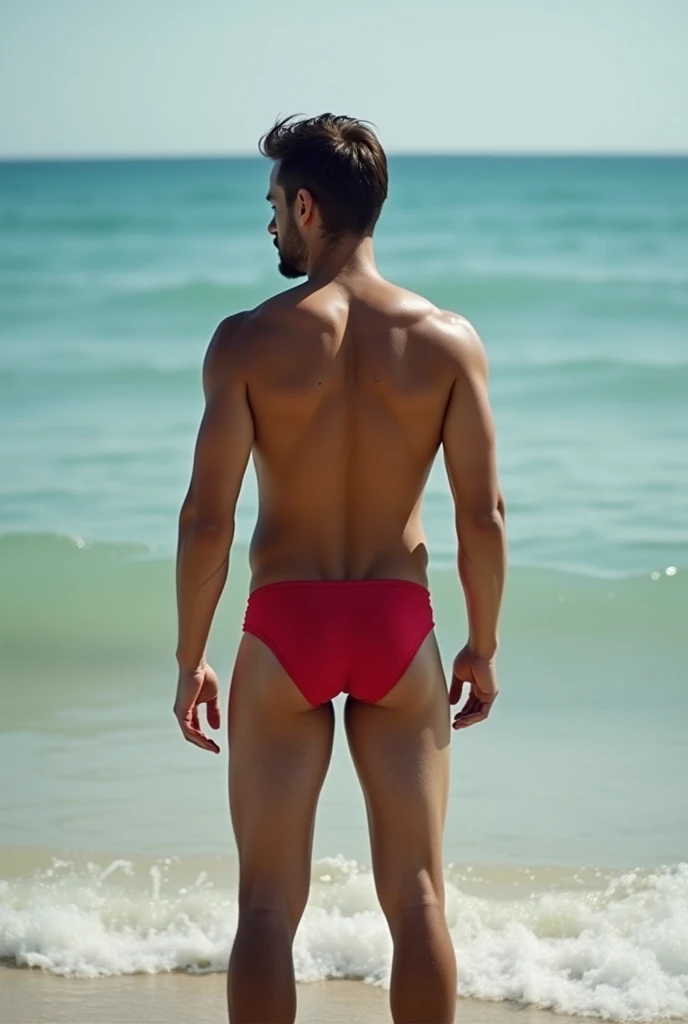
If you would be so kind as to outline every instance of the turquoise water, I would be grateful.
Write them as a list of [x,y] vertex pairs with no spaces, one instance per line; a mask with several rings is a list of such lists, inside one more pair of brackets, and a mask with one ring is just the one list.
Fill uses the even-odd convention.
[[[455,940],[465,963],[484,942],[494,952],[463,973],[464,992],[639,1020],[688,1011],[688,857],[688,671],[688,160],[477,158],[392,158],[392,191],[377,234],[381,272],[472,319],[488,347],[512,560],[504,613],[500,667],[503,691],[490,723],[455,737],[446,849]],[[82,975],[166,967],[221,962],[231,937],[234,870],[222,764],[183,744],[172,719],[174,664],[173,556],[176,523],[201,410],[200,362],[216,321],[284,287],[267,234],[266,165],[250,160],[0,164],[0,678],[5,706],[0,729],[0,772],[12,781],[0,797],[0,955]],[[340,732],[316,831],[314,906],[304,926],[304,978],[344,973],[385,979],[387,947],[371,887],[362,803]],[[440,463],[431,473],[424,513],[432,557],[432,588],[442,654],[447,664],[466,638],[449,495]],[[240,500],[237,546],[211,645],[214,661],[226,679],[239,631],[247,580],[245,552],[257,506],[251,473]],[[164,896],[166,911],[151,930],[150,908],[169,869],[158,857],[178,859]],[[588,956],[601,970],[611,994],[578,969]],[[356,955],[342,923],[352,919],[364,943]],[[213,884],[225,917],[209,910],[204,887]],[[188,879],[204,869],[210,876],[189,898]],[[75,866],[47,870],[57,850]],[[135,895],[114,883],[124,870]],[[192,923],[193,937],[178,922],[182,912]],[[129,921],[125,956],[121,917]],[[102,876],[114,856],[121,866]]]
[[[509,498],[512,557],[518,565],[552,565],[591,574],[632,574],[688,562],[683,479],[688,468],[686,319],[688,315],[688,162],[684,160],[420,159],[393,160],[391,197],[379,229],[378,259],[383,273],[472,318],[489,348],[504,486]],[[266,233],[265,166],[251,160],[1,166],[0,426],[11,442],[2,446],[2,532],[77,533],[91,540],[142,543],[163,554],[172,550],[175,510],[188,473],[191,441],[200,413],[199,364],[210,334],[222,315],[252,305],[283,286]],[[438,469],[429,490],[425,516],[436,560],[453,561],[453,540],[446,488]],[[250,485],[240,514],[240,539],[247,540],[256,506]]]

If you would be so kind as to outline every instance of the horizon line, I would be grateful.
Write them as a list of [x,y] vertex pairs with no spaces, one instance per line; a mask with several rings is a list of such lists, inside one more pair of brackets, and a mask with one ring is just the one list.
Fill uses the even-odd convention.
[[[639,150],[545,150],[433,150],[418,150],[392,149],[387,151],[387,157],[412,158],[416,157],[437,158],[454,157],[504,159],[523,158],[554,158],[661,159],[678,159],[688,157],[688,150],[645,151]],[[33,154],[0,155],[0,164],[79,163],[129,162],[158,162],[216,160],[265,160],[260,154],[241,150],[236,152],[160,153]]]

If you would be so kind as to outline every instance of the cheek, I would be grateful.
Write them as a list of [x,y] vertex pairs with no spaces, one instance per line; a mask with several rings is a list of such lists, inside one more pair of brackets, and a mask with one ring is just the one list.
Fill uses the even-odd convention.
[[275,221],[277,238],[281,246],[288,245],[293,245],[293,225],[288,216],[284,217],[277,217]]

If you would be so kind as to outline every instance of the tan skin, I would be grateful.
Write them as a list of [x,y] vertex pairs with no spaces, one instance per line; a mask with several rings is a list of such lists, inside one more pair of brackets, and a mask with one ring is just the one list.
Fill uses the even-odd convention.
[[[204,654],[214,611],[225,581],[237,499],[248,460],[253,453],[259,488],[259,514],[250,550],[251,588],[276,581],[399,578],[427,584],[427,546],[420,513],[421,496],[433,461],[441,446],[456,507],[460,573],[467,600],[470,639],[455,659],[449,695],[434,634],[430,633],[404,677],[377,706],[347,699],[344,724],[366,802],[377,892],[395,944],[390,999],[394,1022],[453,1021],[457,967],[444,916],[441,848],[449,779],[450,703],[457,704],[467,683],[468,701],[453,719],[456,730],[486,719],[498,692],[494,661],[505,558],[504,508],[497,477],[484,348],[466,320],[384,280],[375,267],[372,239],[347,237],[329,247],[322,241],[319,209],[305,189],[289,208],[274,165],[268,194],[275,213],[268,228],[282,255],[308,274],[308,281],[218,325],[203,366],[206,408],[197,443],[191,484],[181,512],[178,575],[180,668],[175,713],[186,740],[205,750],[220,752],[201,724],[198,708],[205,704],[210,729],[220,728],[219,683]],[[228,717],[231,810],[240,861],[239,925],[228,972],[228,1015],[233,1023],[294,1021],[296,1003],[291,944],[308,897],[314,815],[333,746],[333,706],[311,707],[262,641],[246,633],[240,642],[231,683]]]

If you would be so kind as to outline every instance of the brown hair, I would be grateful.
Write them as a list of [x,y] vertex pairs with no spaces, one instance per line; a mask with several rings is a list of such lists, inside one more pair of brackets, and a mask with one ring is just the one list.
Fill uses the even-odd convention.
[[300,188],[310,191],[319,209],[325,235],[336,236],[346,233],[362,236],[372,234],[388,192],[388,177],[386,155],[373,130],[365,123],[351,117],[325,113],[312,118],[289,117],[279,121],[260,139],[259,148],[262,155],[280,163],[277,182],[284,190],[290,206],[294,201]]

